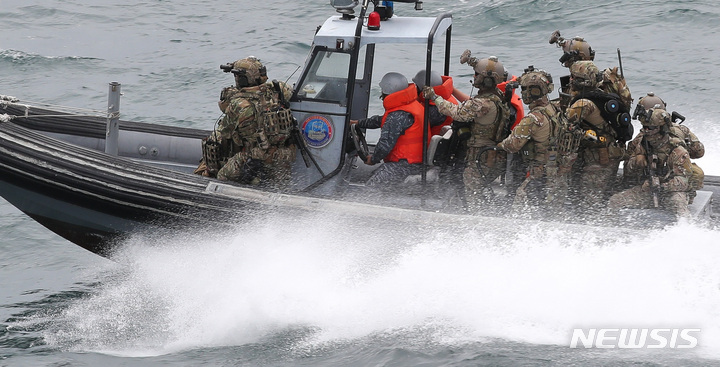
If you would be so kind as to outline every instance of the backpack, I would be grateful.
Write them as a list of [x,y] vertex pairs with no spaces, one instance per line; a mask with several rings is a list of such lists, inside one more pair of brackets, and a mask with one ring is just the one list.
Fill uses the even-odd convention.
[[603,71],[603,80],[601,89],[602,89],[606,92],[617,95],[622,103],[629,109],[633,100],[631,96],[631,93],[626,83],[625,79],[618,71],[618,67],[614,67],[612,68],[608,68]]
[[581,94],[571,101],[570,105],[582,98],[591,100],[599,109],[602,116],[610,125],[616,134],[617,140],[624,142],[631,140],[634,134],[634,129],[631,120],[630,111],[630,107],[622,102],[622,98],[619,95],[600,90],[595,90]]

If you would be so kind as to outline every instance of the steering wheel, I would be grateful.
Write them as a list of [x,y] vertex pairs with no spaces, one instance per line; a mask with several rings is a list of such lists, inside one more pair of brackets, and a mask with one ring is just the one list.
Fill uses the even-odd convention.
[[360,127],[356,124],[351,126],[350,133],[354,146],[359,158],[364,162],[366,161],[369,154],[369,149],[364,135]]

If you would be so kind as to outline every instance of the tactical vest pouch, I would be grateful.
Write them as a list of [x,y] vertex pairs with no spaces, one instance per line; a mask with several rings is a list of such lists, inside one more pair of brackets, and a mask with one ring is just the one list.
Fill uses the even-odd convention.
[[206,138],[202,140],[202,145],[203,159],[209,172],[214,176],[217,172],[221,166],[222,152],[221,143],[214,140],[210,140]]
[[695,163],[691,163],[691,170],[692,174],[688,179],[688,183],[691,191],[701,190],[704,186],[704,171]]
[[611,159],[617,160],[619,159],[623,159],[625,155],[625,149],[622,147],[612,144],[608,147],[608,157]]
[[557,145],[558,151],[561,155],[565,155],[576,152],[579,148],[581,140],[581,136],[575,133],[566,129],[562,129],[557,139]]
[[511,114],[509,108],[507,104],[501,101],[500,103],[496,102],[498,116],[497,117],[495,135],[494,141],[498,143],[502,141],[510,135],[512,126],[515,121],[510,119]]
[[534,161],[536,158],[535,141],[531,140],[528,140],[520,151],[523,161]]
[[292,115],[291,110],[282,108],[274,112],[269,112],[264,114],[264,123],[263,125],[270,144],[276,146],[280,145],[286,141],[290,134],[294,120]]
[[601,165],[605,166],[605,165],[609,164],[610,159],[609,148],[605,147],[601,148],[597,148],[598,157],[598,161]]

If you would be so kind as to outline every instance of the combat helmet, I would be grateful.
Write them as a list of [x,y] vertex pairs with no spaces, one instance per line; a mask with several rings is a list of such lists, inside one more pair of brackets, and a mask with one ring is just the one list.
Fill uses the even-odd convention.
[[658,108],[667,109],[667,105],[661,98],[657,96],[652,92],[648,92],[646,96],[642,97],[638,102],[638,105],[640,105],[647,110],[651,108]]
[[235,77],[237,87],[240,88],[255,86],[263,84],[267,81],[267,72],[265,67],[254,55],[246,58],[235,61],[232,65],[232,71]]
[[662,99],[658,97],[652,92],[648,92],[647,95],[641,98],[635,108],[633,115],[633,119],[637,119],[642,123],[648,118],[650,109],[659,109],[666,110],[667,105]]
[[595,52],[584,38],[577,36],[571,39],[566,39],[561,36],[559,30],[556,30],[551,36],[549,42],[551,44],[555,43],[559,47],[563,49],[563,55],[559,60],[560,63],[569,68],[576,61],[594,61]]
[[465,50],[461,56],[460,61],[461,64],[467,64],[473,67],[475,72],[473,80],[473,86],[480,89],[491,89],[496,88],[497,84],[504,82],[507,78],[507,72],[502,64],[495,55],[485,59],[478,59],[474,57],[471,57],[471,50]]
[[535,101],[544,97],[551,93],[554,89],[553,79],[550,73],[540,69],[536,69],[531,64],[519,78],[519,83],[521,87],[521,94],[523,102],[528,105]]
[[[425,69],[421,69],[413,78],[412,81],[415,83],[419,90],[421,90],[424,88],[427,74]],[[430,71],[430,87],[434,87],[442,84],[442,78],[440,74],[435,71]]]
[[396,72],[389,72],[384,75],[379,83],[380,88],[383,95],[388,95],[402,90],[408,88],[409,83],[406,77],[400,73]]
[[651,108],[648,109],[644,119],[641,122],[644,132],[646,136],[652,135],[656,135],[656,130],[663,134],[668,133],[671,121],[671,114],[664,109],[660,108]]
[[602,81],[603,75],[593,62],[594,61],[584,60],[575,62],[570,66],[571,78],[570,84],[572,89],[579,90],[584,90],[597,88]]

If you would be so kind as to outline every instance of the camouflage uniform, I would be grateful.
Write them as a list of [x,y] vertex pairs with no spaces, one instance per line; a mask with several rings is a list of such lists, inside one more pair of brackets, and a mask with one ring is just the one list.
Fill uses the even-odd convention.
[[[436,94],[432,88],[425,86],[423,93],[424,97],[433,101],[443,115],[449,116],[453,121],[452,125],[454,133],[462,140],[467,139],[465,143],[463,180],[465,200],[476,209],[493,197],[489,185],[499,177],[504,175],[506,170],[507,156],[505,151],[497,151],[494,147],[510,133],[510,110],[497,85],[507,79],[507,73],[495,55],[482,60],[471,56],[471,50],[465,50],[460,58],[460,63],[472,66],[475,72],[473,86],[478,88],[478,94],[464,102],[455,104]],[[470,132],[458,133],[463,130]]]
[[[697,137],[687,126],[671,121],[669,124],[669,134],[672,140],[681,142],[692,160],[704,157],[705,149],[703,144]],[[647,123],[648,113],[650,110],[657,111],[661,110],[667,112],[667,106],[663,100],[651,92],[639,100],[634,116],[643,123]],[[631,170],[625,169],[623,177],[625,185],[632,185],[642,183],[643,178]],[[628,144],[628,152],[633,152],[643,141],[645,133],[642,129],[637,136]],[[692,190],[688,192],[689,202],[692,203],[696,194],[695,190],[701,188],[703,184],[699,183],[693,186]],[[695,170],[703,176],[702,170],[693,163],[692,165]],[[676,119],[675,112],[669,116],[672,119]],[[627,168],[629,163],[629,158],[624,163]],[[680,116],[683,120],[685,118]]]
[[[563,50],[563,56],[559,59],[560,63],[569,68],[577,61],[593,61],[596,53],[585,39],[578,36],[568,39],[561,37],[560,33],[557,29],[551,36],[549,42],[551,44],[555,44]],[[627,109],[629,109],[633,100],[631,94],[624,77],[617,66],[612,68],[607,68],[602,71],[602,82],[598,88],[605,92],[616,94],[620,102],[624,104]],[[568,107],[570,88],[569,84],[563,84],[561,87],[561,96],[559,104],[563,110]]]
[[703,157],[705,152],[704,144],[700,142],[698,138],[687,126],[675,123],[672,123],[670,130],[670,135],[684,142],[689,155],[691,159],[697,159]]
[[[292,93],[291,89],[283,83],[279,84],[280,94],[273,84],[264,82],[268,79],[264,74],[264,68],[256,58],[240,59],[232,65],[237,69],[245,68],[251,72],[245,74],[239,73],[244,79],[242,83],[238,81],[238,73],[236,76],[237,86],[225,88],[221,94],[221,99],[218,104],[225,114],[218,124],[214,132],[207,140],[205,146],[212,144],[220,146],[221,155],[212,160],[205,149],[203,164],[207,169],[195,171],[224,180],[230,180],[253,185],[261,185],[268,188],[284,188],[289,182],[291,165],[296,156],[296,146],[291,142],[290,135],[294,122],[290,109],[281,104],[280,92],[283,99],[288,100]],[[248,87],[246,74],[252,76]],[[263,73],[257,74],[261,67]]]
[[[676,123],[673,121],[670,126],[670,135],[684,142],[685,147],[689,154],[691,159],[697,159],[704,156],[705,150],[703,143],[699,141],[697,137],[687,126]],[[633,118],[640,120],[642,123],[646,117],[648,110],[652,108],[653,110],[661,109],[667,111],[667,105],[662,99],[650,91],[646,96],[642,97],[638,102]],[[628,145],[628,151],[642,140],[643,132],[641,131]],[[672,113],[671,119],[675,118],[675,112]],[[684,117],[679,116],[683,121]]]
[[434,101],[441,113],[452,118],[455,124],[462,122],[470,123],[471,136],[467,142],[467,150],[463,175],[463,181],[465,188],[465,197],[471,203],[477,205],[485,201],[488,197],[488,185],[506,172],[506,155],[505,151],[484,150],[484,148],[493,147],[503,138],[502,131],[509,115],[508,108],[497,91],[485,91],[466,101],[456,105],[438,96]]
[[235,98],[230,101],[224,117],[219,123],[213,137],[218,140],[231,139],[234,146],[239,147],[240,151],[231,156],[217,173],[217,178],[223,180],[231,180],[254,184],[264,183],[273,186],[281,185],[290,179],[290,167],[296,156],[296,146],[289,143],[292,119],[289,109],[281,108],[279,104],[277,93],[271,84],[267,83],[262,85],[244,88],[235,94]]
[[575,71],[573,78],[576,84],[571,85],[575,99],[566,111],[568,122],[583,131],[588,131],[587,136],[594,138],[581,140],[578,152],[578,158],[574,166],[574,177],[576,181],[575,194],[582,198],[583,206],[603,206],[616,184],[616,179],[619,166],[626,153],[625,141],[618,140],[618,135],[603,115],[598,105],[590,99],[582,98],[584,94],[590,94],[597,89],[600,77],[599,72],[591,61],[580,61],[573,64],[571,71]]
[[559,119],[560,111],[545,99],[536,102],[530,105],[531,110],[512,131],[510,135],[497,145],[499,147],[511,153],[521,152],[523,159],[528,165],[528,175],[517,190],[514,202],[515,207],[528,204],[537,205],[549,204],[558,205],[562,203],[565,194],[561,190],[568,187],[559,183],[558,172],[558,159],[557,138],[562,127]]
[[588,99],[579,99],[568,108],[567,115],[569,122],[579,125],[581,129],[594,131],[598,140],[583,139],[580,143],[578,154],[578,159],[575,164],[576,172],[579,176],[579,192],[582,196],[585,205],[597,205],[604,203],[614,186],[620,163],[626,153],[625,144],[617,140],[615,131],[601,115],[598,106]]
[[[700,142],[697,136],[686,126],[675,123],[671,123],[669,133],[672,138],[682,142],[691,159],[697,159],[703,157],[705,152],[704,144]],[[642,130],[633,140],[628,143],[627,151],[631,152],[641,143],[644,136]]]
[[[609,201],[609,207],[613,209],[626,208],[654,208],[654,192],[656,192],[659,207],[672,211],[679,216],[689,216],[688,203],[688,193],[691,189],[689,179],[692,175],[692,169],[689,155],[682,142],[666,133],[658,139],[654,139],[646,145],[651,151],[647,150],[645,144],[636,144],[625,167],[628,174],[640,177],[642,183],[612,196]],[[655,172],[659,179],[659,185],[656,189],[652,187],[651,178],[647,167],[654,160],[647,157],[656,157],[655,163],[657,168]]]

